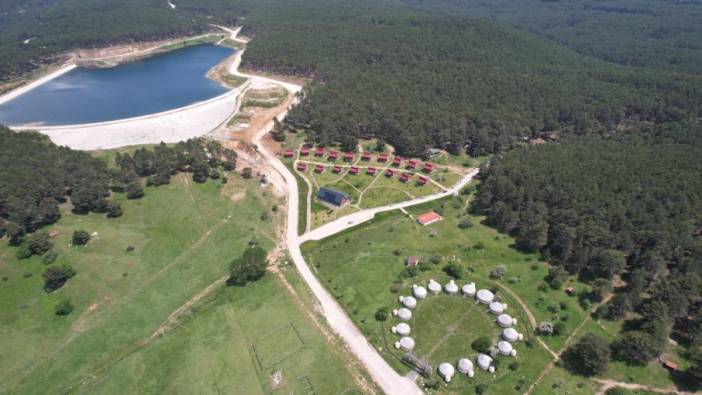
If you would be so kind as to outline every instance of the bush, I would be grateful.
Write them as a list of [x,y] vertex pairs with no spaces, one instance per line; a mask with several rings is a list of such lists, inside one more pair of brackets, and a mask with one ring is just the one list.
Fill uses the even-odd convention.
[[243,169],[241,174],[244,179],[250,179],[252,176],[252,169],[249,167],[247,167]]
[[609,389],[605,391],[605,395],[626,395],[630,393],[626,390],[620,387],[615,387],[613,388],[609,388]]
[[485,384],[478,384],[475,389],[475,393],[479,395],[483,394],[487,392],[488,386]]
[[473,223],[469,220],[468,219],[464,219],[460,221],[458,225],[458,228],[463,229],[467,229],[473,227]]
[[84,245],[88,243],[90,239],[90,235],[87,231],[83,230],[76,230],[73,232],[72,239],[72,244],[78,246]]
[[375,319],[379,321],[383,322],[387,320],[389,315],[388,308],[386,307],[380,307],[375,313]]
[[506,274],[507,270],[505,266],[501,264],[497,264],[490,272],[490,278],[495,279],[500,279]]
[[110,218],[116,218],[122,216],[123,212],[121,206],[118,204],[114,202],[109,202],[107,205],[107,217]]
[[551,322],[546,321],[539,323],[539,324],[537,328],[537,332],[542,335],[549,336],[553,334],[554,330],[553,324]]
[[515,361],[509,364],[508,367],[511,371],[514,371],[518,370],[519,366],[519,363]]
[[26,259],[32,256],[32,253],[27,244],[28,243],[24,243],[19,246],[15,252],[15,256],[20,260]]
[[433,379],[429,379],[424,382],[424,387],[427,389],[438,389],[440,388],[440,384],[438,380]]
[[44,288],[47,292],[51,292],[60,288],[71,278],[76,274],[70,265],[64,265],[59,267],[57,266],[52,266],[46,269],[42,274],[42,276],[45,282]]
[[463,268],[457,264],[453,263],[449,263],[451,264],[446,265],[442,270],[449,276],[455,279],[461,279],[463,276]]
[[394,294],[395,294],[399,293],[402,289],[403,288],[401,283],[395,283],[390,286],[390,292]]
[[73,311],[73,307],[72,303],[68,300],[63,300],[61,301],[55,305],[55,314],[61,316],[65,316],[69,314]]
[[411,278],[417,276],[419,270],[417,266],[413,266],[415,267],[407,267],[401,272],[401,276],[405,278]]
[[658,356],[663,350],[663,345],[660,340],[647,333],[639,331],[629,331],[612,344],[612,350],[615,358],[631,364],[643,365],[649,362]]
[[125,188],[126,195],[127,199],[141,199],[144,195],[144,191],[138,179],[133,181],[129,182]]
[[489,354],[491,350],[492,346],[492,344],[491,340],[487,337],[484,336],[477,339],[471,343],[471,348],[475,351],[480,353]]
[[53,263],[57,258],[57,254],[53,251],[48,251],[42,258],[43,263],[47,265]]
[[252,246],[254,247],[247,248],[242,256],[234,260],[230,265],[230,276],[225,283],[228,285],[233,285],[242,286],[256,281],[265,275],[266,268],[268,263],[266,258],[268,253],[259,246]]
[[545,279],[548,283],[552,289],[561,289],[566,280],[567,280],[568,274],[565,269],[559,266],[553,266],[549,268],[549,272]]
[[597,375],[606,372],[610,358],[610,349],[606,340],[590,333],[588,333],[566,351],[565,358],[568,369],[577,373],[588,376]]
[[562,322],[558,322],[554,324],[553,329],[553,335],[557,336],[561,336],[565,333],[566,327],[564,323]]

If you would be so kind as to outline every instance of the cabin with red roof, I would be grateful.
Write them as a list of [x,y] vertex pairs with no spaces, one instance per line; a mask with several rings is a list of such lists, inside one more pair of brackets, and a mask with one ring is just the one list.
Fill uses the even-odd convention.
[[350,152],[346,152],[344,156],[344,160],[347,161],[353,161],[354,159],[354,154]]
[[317,147],[315,152],[315,156],[320,157],[324,155],[325,153],[325,148],[321,147]]
[[305,171],[307,168],[307,164],[305,163],[297,163],[296,169],[299,171]]
[[393,160],[393,165],[398,166],[400,166],[402,163],[402,158],[398,156],[395,156]]
[[352,166],[350,169],[350,174],[355,175],[357,175],[359,172],[359,167],[355,166]]
[[418,181],[418,185],[422,185],[422,186],[427,184],[428,180],[428,178],[424,176],[420,176]]
[[334,160],[338,159],[338,152],[333,150],[331,151],[330,151],[328,159],[333,161]]
[[287,158],[293,158],[294,156],[294,151],[292,149],[288,149],[284,151],[284,157]]
[[341,173],[342,171],[342,167],[339,165],[335,165],[333,168],[333,172],[336,173]]
[[407,168],[410,169],[415,169],[417,167],[418,163],[419,162],[415,159],[412,159],[408,161]]
[[324,171],[324,166],[320,164],[319,164],[315,166],[315,170],[313,170],[317,173],[323,173]]
[[443,219],[443,217],[434,211],[431,211],[426,213],[422,214],[417,217],[417,222],[422,225],[425,226],[432,224],[439,221]]
[[390,178],[394,177],[395,171],[391,169],[387,169],[385,173],[386,176]]
[[310,152],[309,149],[310,148],[304,147],[300,149],[300,155],[303,156],[308,156]]
[[400,176],[400,180],[401,182],[405,182],[409,181],[412,176],[412,174],[410,173],[404,173]]
[[367,170],[367,174],[370,175],[376,175],[377,171],[378,170],[374,167],[369,167]]
[[361,157],[363,161],[370,161],[371,159],[371,154],[368,152],[363,152]]
[[430,163],[425,163],[423,167],[423,172],[427,173],[431,173],[434,169],[434,165]]
[[388,155],[385,153],[381,153],[380,155],[379,153],[378,160],[380,162],[387,162],[388,158]]

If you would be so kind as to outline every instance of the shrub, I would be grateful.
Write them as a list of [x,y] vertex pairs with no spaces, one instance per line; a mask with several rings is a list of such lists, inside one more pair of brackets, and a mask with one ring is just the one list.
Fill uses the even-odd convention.
[[435,265],[439,264],[441,261],[441,256],[437,255],[432,255],[430,258],[430,262]]
[[250,179],[252,176],[252,169],[249,167],[247,167],[243,169],[241,174],[244,179]]
[[471,343],[471,348],[475,351],[480,353],[489,354],[491,350],[492,344],[491,340],[487,337],[484,336],[477,339]]
[[560,336],[564,334],[566,329],[566,327],[564,323],[562,322],[558,322],[554,324],[553,329],[553,335],[558,336]]
[[401,272],[401,276],[405,278],[411,278],[417,276],[419,270],[417,266],[413,266],[415,267],[407,267]]
[[88,243],[90,239],[90,235],[87,231],[83,230],[76,230],[73,232],[72,239],[72,244],[75,245],[79,246],[84,245]]
[[545,321],[538,324],[537,331],[539,334],[549,336],[553,334],[554,330],[553,324],[551,322]]
[[64,316],[69,314],[73,311],[73,307],[72,303],[68,300],[63,300],[61,301],[55,305],[55,314],[60,316]]
[[490,277],[493,279],[500,279],[506,274],[507,270],[505,266],[501,264],[497,264],[490,272]]
[[26,244],[33,255],[42,255],[51,249],[52,245],[46,232],[38,232],[33,234],[32,234],[26,238]]
[[488,386],[485,384],[478,384],[475,389],[475,393],[479,395],[483,394],[487,392]]
[[514,371],[518,370],[519,366],[519,363],[515,361],[509,364],[508,367],[511,371]]
[[249,283],[254,282],[264,276],[268,262],[266,258],[267,254],[261,247],[256,246],[246,249],[243,255],[230,263],[230,275],[225,284],[230,285],[242,286]]
[[56,260],[57,256],[57,254],[53,251],[51,250],[47,252],[42,258],[43,263],[47,265],[52,263]]
[[607,371],[608,364],[610,359],[610,349],[608,344],[605,339],[601,338],[590,333],[588,333],[566,351],[565,359],[567,362],[568,369],[577,373],[588,376],[601,374]]
[[605,395],[626,395],[630,393],[624,389],[620,387],[615,387],[613,388],[609,388],[609,389],[605,391]]
[[449,263],[451,264],[446,265],[442,270],[449,276],[455,279],[461,279],[463,276],[463,268],[457,264],[453,263]]
[[460,221],[458,225],[458,228],[463,229],[467,229],[473,227],[473,223],[469,220],[468,219],[464,219]]
[[144,191],[138,179],[133,181],[129,182],[125,188],[126,195],[127,199],[141,199],[144,195]]
[[27,243],[24,243],[19,246],[15,252],[15,256],[20,260],[26,259],[32,256],[32,253]]
[[440,384],[438,380],[433,379],[429,379],[424,382],[424,387],[427,389],[435,389],[433,390],[440,388]]
[[389,315],[388,308],[386,307],[380,307],[375,313],[375,319],[382,322],[387,320]]
[[662,352],[663,346],[660,340],[647,333],[639,331],[629,331],[612,344],[612,350],[615,358],[631,364],[642,365],[647,363],[654,359]]
[[51,292],[60,288],[72,277],[76,274],[70,265],[64,265],[62,266],[52,266],[47,268],[42,274],[42,276],[45,282],[44,288],[47,292]]
[[116,218],[122,216],[123,212],[121,206],[118,204],[114,202],[109,202],[107,205],[107,217],[110,218]]
[[402,290],[402,284],[398,283],[395,283],[391,285],[390,288],[391,293],[397,294],[398,293]]

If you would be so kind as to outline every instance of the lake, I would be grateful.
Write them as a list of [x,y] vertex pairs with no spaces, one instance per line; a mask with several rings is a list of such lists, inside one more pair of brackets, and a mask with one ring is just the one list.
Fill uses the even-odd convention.
[[233,49],[210,44],[180,49],[135,62],[104,69],[77,68],[34,89],[0,106],[0,123],[11,125],[37,124],[60,125],[101,122],[145,115],[170,110],[215,97],[228,91],[222,85],[206,77],[207,71],[233,53]]

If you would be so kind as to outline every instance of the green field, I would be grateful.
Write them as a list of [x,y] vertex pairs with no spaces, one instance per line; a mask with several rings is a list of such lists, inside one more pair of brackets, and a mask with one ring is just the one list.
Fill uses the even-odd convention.
[[[111,220],[96,214],[76,216],[65,209],[59,222],[47,228],[60,233],[52,242],[59,257],[55,264],[70,263],[78,273],[64,287],[48,295],[43,289],[41,274],[46,267],[37,256],[19,262],[5,240],[0,241],[0,348],[0,393],[161,393],[219,393],[224,392],[271,393],[271,370],[282,369],[280,391],[302,393],[313,387],[319,393],[339,393],[356,387],[345,362],[328,344],[273,275],[245,288],[214,288],[199,301],[193,298],[226,274],[229,262],[240,254],[253,238],[265,248],[272,248],[276,237],[275,229],[284,214],[271,212],[272,204],[281,204],[257,184],[230,173],[228,184],[212,181],[195,185],[188,174],[174,176],[170,185],[146,188],[145,198],[127,201],[120,193],[113,198],[123,204],[124,216]],[[68,246],[74,229],[83,229],[95,235],[85,247]],[[74,311],[66,317],[54,316],[54,304],[67,297],[74,304]],[[286,328],[279,342],[261,336],[279,327]],[[190,300],[195,306],[172,320],[168,316]],[[257,363],[257,346],[266,366]],[[152,336],[158,329],[165,329],[165,336]],[[269,219],[261,221],[263,211],[268,212]]]

